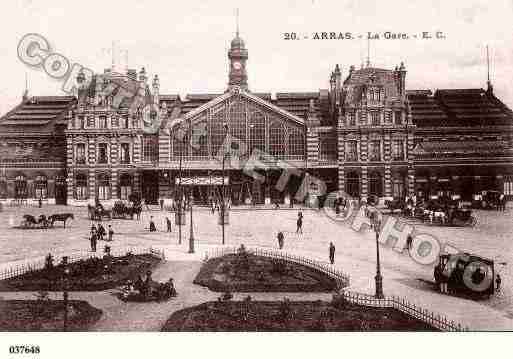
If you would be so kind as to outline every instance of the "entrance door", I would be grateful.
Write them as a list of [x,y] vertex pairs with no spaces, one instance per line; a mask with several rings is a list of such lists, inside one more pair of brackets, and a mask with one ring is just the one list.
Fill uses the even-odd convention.
[[64,177],[57,177],[55,180],[55,203],[58,205],[67,205],[67,188],[66,181]]
[[143,172],[142,179],[142,196],[147,204],[157,205],[158,203],[159,186],[158,181],[158,172],[153,172],[147,171]]

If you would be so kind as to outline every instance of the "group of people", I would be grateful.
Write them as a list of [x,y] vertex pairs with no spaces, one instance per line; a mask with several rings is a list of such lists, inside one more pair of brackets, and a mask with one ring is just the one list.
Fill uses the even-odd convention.
[[[296,234],[303,234],[302,225],[303,227],[303,215],[302,211],[298,211],[298,217],[296,223],[297,227],[296,228]],[[283,231],[278,231],[277,236],[278,247],[280,250],[284,248],[285,237]],[[335,258],[335,246],[332,241],[331,243],[330,241],[329,248],[329,260],[331,264],[334,264]]]
[[91,250],[92,252],[96,252],[97,246],[97,242],[103,240],[110,241],[108,242],[113,241],[114,231],[111,225],[108,225],[108,229],[107,231],[101,223],[96,224],[92,223],[90,233],[90,242]]
[[143,280],[142,276],[138,275],[136,280],[134,282],[130,280],[128,281],[122,291],[122,295],[124,299],[128,299],[131,297],[139,295],[144,298],[148,298],[163,299],[172,297],[177,295],[177,293],[173,282],[173,278],[170,278],[167,282],[163,283],[159,283],[152,280],[152,273],[149,269],[146,274],[146,278]]

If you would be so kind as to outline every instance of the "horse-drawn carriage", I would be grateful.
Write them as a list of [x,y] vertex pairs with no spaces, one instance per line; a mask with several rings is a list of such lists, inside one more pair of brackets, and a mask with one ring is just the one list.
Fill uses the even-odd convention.
[[494,261],[477,255],[466,253],[458,253],[456,254],[441,254],[439,257],[439,263],[434,270],[434,276],[436,284],[440,286],[444,284],[449,292],[456,294],[466,294],[474,297],[489,296],[494,293],[495,275]]
[[37,219],[34,215],[25,214],[24,216],[23,214],[23,219],[21,222],[19,227],[25,229],[38,229],[47,228],[49,227],[51,223],[46,216],[42,214]]
[[101,221],[102,219],[106,219],[111,220],[112,218],[112,212],[111,210],[107,210],[101,205],[93,206],[89,204],[88,205],[88,209],[89,219],[94,220]]
[[418,203],[414,205],[410,204],[406,205],[403,211],[404,215],[409,217],[418,219],[426,223],[438,225],[455,226],[474,226],[477,222],[476,217],[472,214],[472,210],[467,206],[463,206],[459,201],[450,200],[440,201],[442,200],[431,199],[431,200]]
[[45,229],[50,227],[54,227],[54,222],[63,222],[64,229],[66,226],[66,222],[70,219],[74,219],[74,215],[71,213],[64,213],[60,214],[53,214],[47,217],[43,214],[36,218],[35,216],[27,214],[24,215],[19,227],[23,229]]

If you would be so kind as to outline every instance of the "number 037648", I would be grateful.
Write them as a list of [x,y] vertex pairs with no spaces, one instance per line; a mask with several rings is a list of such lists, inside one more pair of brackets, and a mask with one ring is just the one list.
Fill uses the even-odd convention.
[[40,347],[37,345],[11,345],[13,346],[9,346],[9,354],[39,354],[40,352]]

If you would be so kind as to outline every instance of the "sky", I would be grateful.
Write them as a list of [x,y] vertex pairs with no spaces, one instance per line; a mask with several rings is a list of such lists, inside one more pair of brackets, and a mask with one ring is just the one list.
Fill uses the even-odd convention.
[[[162,93],[184,95],[188,93],[221,93],[227,88],[228,74],[227,52],[236,27],[236,9],[239,9],[240,33],[249,52],[247,68],[249,89],[256,92],[316,91],[329,86],[329,75],[338,62],[345,77],[351,65],[359,66],[367,55],[368,46],[372,66],[392,69],[403,61],[408,72],[406,79],[407,89],[468,88],[485,88],[487,79],[486,44],[490,50],[490,71],[495,94],[513,109],[513,87],[511,83],[513,71],[513,0],[475,1],[410,0],[406,1],[335,0],[213,1],[174,1],[142,0],[108,1],[13,0],[3,3],[0,22],[3,39],[0,45],[0,56],[3,72],[0,88],[0,113],[4,113],[20,102],[27,78],[29,95],[61,95],[62,81],[53,80],[43,70],[26,66],[17,58],[17,45],[26,33],[38,33],[49,41],[52,51],[62,54],[70,61],[100,72],[112,64],[112,45],[128,53],[128,67],[139,69],[144,65],[150,77],[159,74]],[[313,40],[315,32],[351,32],[355,38],[351,40]],[[387,32],[408,34],[409,39],[384,39],[382,35]],[[420,39],[422,32],[428,32],[434,36],[436,31],[444,33],[445,39]],[[381,34],[380,39],[368,41],[357,37],[368,32]],[[285,40],[285,33],[297,33],[299,40]],[[119,68],[125,68],[124,52],[116,62]]]

